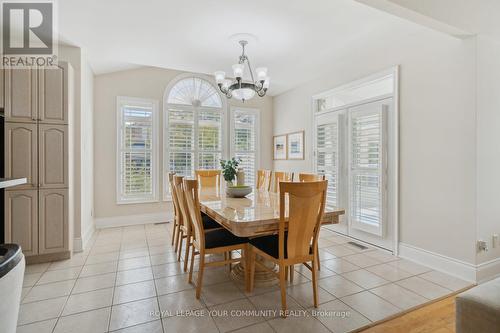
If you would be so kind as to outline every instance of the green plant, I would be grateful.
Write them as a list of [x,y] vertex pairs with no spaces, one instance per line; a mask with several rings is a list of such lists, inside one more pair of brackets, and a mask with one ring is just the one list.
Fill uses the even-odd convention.
[[232,159],[228,160],[221,160],[220,163],[222,169],[222,173],[224,178],[226,182],[232,182],[236,177],[237,169],[241,161],[241,159],[237,159],[233,157]]

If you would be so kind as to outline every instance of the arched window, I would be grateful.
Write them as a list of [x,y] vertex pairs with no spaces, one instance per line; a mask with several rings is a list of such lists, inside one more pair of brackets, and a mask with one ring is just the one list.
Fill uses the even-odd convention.
[[212,169],[219,168],[219,162],[222,157],[223,144],[224,103],[216,87],[206,79],[196,76],[188,76],[184,75],[165,90],[164,101],[165,120],[164,137],[166,142],[164,156],[166,172],[172,171],[185,176],[194,176],[194,169]]

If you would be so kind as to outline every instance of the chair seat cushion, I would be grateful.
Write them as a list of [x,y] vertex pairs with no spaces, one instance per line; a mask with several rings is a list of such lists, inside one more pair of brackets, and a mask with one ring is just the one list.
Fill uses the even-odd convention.
[[[253,246],[273,257],[277,259],[279,258],[279,234],[264,236],[256,238],[250,239],[249,243]],[[288,258],[287,249],[287,232],[285,232],[284,247],[284,258],[286,259]],[[313,252],[311,247],[310,254],[314,253]]]
[[240,237],[234,235],[226,229],[222,228],[223,229],[210,231],[205,234],[205,247],[207,249],[220,247],[240,244],[244,244],[248,242],[248,238]]
[[205,230],[209,229],[220,228],[221,226],[220,224],[215,221],[210,217],[204,213],[202,213],[202,217],[203,225]]

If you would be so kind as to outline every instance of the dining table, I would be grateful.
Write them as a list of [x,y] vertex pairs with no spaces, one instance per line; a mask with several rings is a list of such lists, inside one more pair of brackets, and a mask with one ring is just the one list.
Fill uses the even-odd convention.
[[[199,192],[200,206],[200,210],[236,236],[252,238],[267,235],[275,234],[279,231],[280,215],[280,198],[279,193],[275,193],[267,190],[253,189],[253,192],[242,198],[236,198],[227,196],[225,192],[218,187],[202,187]],[[259,286],[267,286],[279,283],[274,275],[266,270],[262,269],[256,266],[254,285]],[[339,224],[339,217],[345,213],[344,209],[326,205],[321,225],[332,224]],[[243,266],[241,263],[234,266],[231,271],[231,275],[235,280],[243,281],[245,276]],[[288,197],[286,194],[285,199],[285,223],[288,216]],[[273,263],[269,262],[264,262],[267,266],[276,270]],[[262,257],[257,257],[257,260],[265,261]]]

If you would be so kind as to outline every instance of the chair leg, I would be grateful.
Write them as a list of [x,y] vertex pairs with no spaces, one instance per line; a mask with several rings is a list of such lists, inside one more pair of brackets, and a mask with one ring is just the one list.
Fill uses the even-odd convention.
[[288,279],[289,273],[289,266],[285,266],[285,281],[289,280]]
[[312,264],[312,281],[313,289],[314,307],[317,308],[318,306],[318,301],[317,282],[317,260],[315,259],[313,259]]
[[[187,272],[188,263],[189,255],[190,248],[192,247],[191,238],[192,238],[191,235],[188,234],[186,237],[186,247],[184,259],[184,272]],[[194,252],[194,249],[193,250]]]
[[181,233],[182,231],[179,224],[177,227],[176,233],[175,246],[174,244],[175,248],[174,247],[176,253],[178,251],[179,243],[182,239],[181,238]]
[[290,268],[290,278],[289,280],[292,285],[294,278],[294,265],[291,265]]
[[286,317],[286,312],[287,308],[286,301],[286,285],[285,276],[286,278],[285,270],[285,266],[280,264],[279,267],[280,287],[281,293],[282,311],[281,315],[282,317]]
[[195,252],[195,248],[194,245],[191,254],[190,271],[189,269],[188,283],[190,283],[192,282],[192,278],[194,266]]
[[205,263],[204,262],[205,260],[204,255],[205,257],[204,253],[200,253],[199,269],[198,274],[196,290],[196,299],[199,299],[201,295],[201,291],[203,278],[204,268]]
[[180,261],[181,257],[182,250],[183,244],[183,239],[184,237],[182,229],[179,234],[179,239],[180,239],[179,243],[178,254],[178,261]]
[[318,244],[316,247],[316,259],[315,257],[317,264],[317,269],[320,270],[320,264],[319,251]]
[[173,227],[172,236],[172,241],[171,245],[173,246],[176,241],[177,230],[178,224],[177,226],[177,222],[174,217],[173,225],[174,223]]
[[252,292],[254,287],[255,267],[256,254],[251,248],[251,246],[247,246],[249,247],[249,259],[250,263],[249,274],[249,292]]
[[[232,251],[228,251],[228,260],[231,260],[232,258]],[[232,269],[232,265],[230,262],[229,264],[229,271],[230,273]]]

